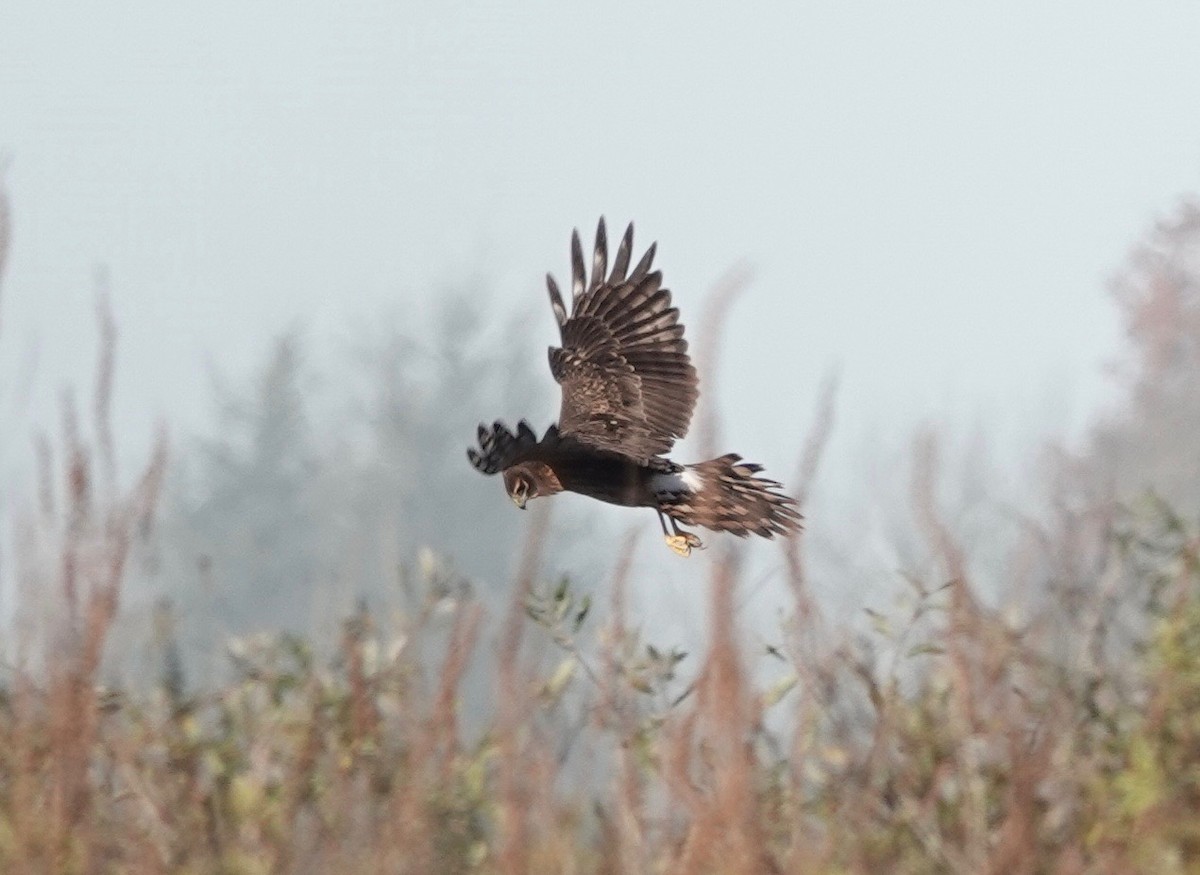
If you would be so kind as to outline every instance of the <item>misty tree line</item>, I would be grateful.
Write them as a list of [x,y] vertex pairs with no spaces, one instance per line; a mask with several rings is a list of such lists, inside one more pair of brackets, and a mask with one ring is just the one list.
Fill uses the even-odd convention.
[[481,306],[477,289],[446,297],[426,327],[382,322],[360,331],[342,355],[338,377],[318,374],[300,330],[293,329],[276,338],[251,380],[216,384],[213,424],[203,435],[178,439],[158,528],[128,599],[130,622],[143,624],[153,609],[194,652],[212,652],[214,640],[261,630],[286,630],[329,641],[343,620],[361,608],[384,614],[405,597],[405,581],[437,564],[443,586],[452,589],[470,587],[486,600],[506,582],[520,523],[496,482],[483,482],[464,457],[481,416],[507,416],[532,409],[546,389],[544,375],[532,373],[529,331],[515,320],[497,326]]
[[1093,454],[1101,481],[1120,494],[1151,486],[1189,518],[1200,515],[1200,283],[1200,201],[1188,201],[1170,218],[1160,221],[1149,236],[1133,250],[1125,269],[1114,282],[1114,292],[1129,343],[1128,354],[1116,371],[1126,388],[1123,405],[1096,430]]
[[[550,388],[527,331],[515,320],[497,332],[477,305],[477,293],[449,297],[427,331],[387,324],[361,336],[345,358],[350,377],[333,402],[318,403],[311,388],[315,375],[299,332],[285,333],[268,352],[253,380],[241,389],[218,388],[215,419],[209,434],[180,447],[158,538],[141,581],[144,605],[164,596],[199,650],[211,651],[215,634],[279,628],[326,635],[361,603],[374,610],[393,604],[428,550],[454,564],[442,577],[449,588],[475,581],[477,595],[499,594],[507,579],[521,519],[512,512],[498,484],[482,482],[463,459],[479,418],[515,417],[545,407]],[[1099,414],[1089,439],[1078,449],[1057,448],[1046,471],[1048,511],[1040,522],[1042,566],[1036,576],[1049,586],[1075,590],[1086,601],[1124,507],[1141,493],[1162,497],[1189,520],[1200,516],[1200,460],[1196,432],[1200,419],[1200,204],[1187,200],[1137,244],[1112,286],[1128,340],[1117,371],[1119,404]]]
[[[1139,527],[1150,517],[1172,530],[1161,533],[1168,542],[1195,528],[1200,517],[1200,200],[1186,199],[1136,244],[1110,286],[1127,342],[1112,363],[1112,374],[1119,388],[1114,405],[1098,414],[1086,444],[1077,451],[1056,448],[1043,489],[1049,500],[1045,520],[1036,535],[1045,590],[1056,592],[1055,609],[1091,613],[1102,603],[1112,603],[1096,621],[1109,627],[1108,646],[1123,647],[1136,638],[1145,616],[1159,616],[1167,590],[1159,579],[1146,590],[1135,575],[1112,579],[1104,575],[1110,552],[1135,550]],[[1061,618],[1069,628],[1080,622],[1081,612]]]
[[[431,575],[450,589],[473,584],[481,597],[501,598],[521,525],[497,484],[481,481],[463,458],[479,419],[507,418],[548,408],[549,386],[522,315],[502,323],[480,306],[478,288],[445,295],[430,324],[376,322],[341,358],[342,372],[325,380],[331,402],[312,389],[319,378],[299,330],[286,331],[267,349],[253,377],[216,386],[212,426],[197,436],[175,436],[172,469],[157,528],[122,599],[130,639],[144,639],[146,622],[156,616],[198,652],[211,653],[221,636],[256,630],[287,629],[329,638],[358,606],[382,610],[404,597],[404,582],[430,564],[449,563]],[[1059,448],[1044,488],[1050,507],[1041,538],[1050,547],[1040,577],[1052,586],[1074,588],[1085,600],[1123,506],[1139,495],[1159,497],[1188,521],[1200,516],[1200,455],[1195,433],[1200,425],[1200,202],[1185,200],[1137,243],[1111,287],[1128,338],[1116,370],[1118,402],[1099,416],[1089,439],[1078,449]],[[0,270],[7,250],[7,204],[0,198]]]

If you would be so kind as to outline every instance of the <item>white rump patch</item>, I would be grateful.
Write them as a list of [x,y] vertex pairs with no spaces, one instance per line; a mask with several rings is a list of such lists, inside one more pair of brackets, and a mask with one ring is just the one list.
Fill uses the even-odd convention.
[[686,468],[682,472],[658,474],[653,476],[650,481],[651,490],[657,494],[666,494],[677,495],[685,493],[696,493],[702,490],[703,478],[696,471]]

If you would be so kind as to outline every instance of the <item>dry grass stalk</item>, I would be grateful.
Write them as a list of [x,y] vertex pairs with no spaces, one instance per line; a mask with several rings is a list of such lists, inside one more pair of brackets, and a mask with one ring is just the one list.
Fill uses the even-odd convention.
[[[335,669],[321,667],[303,643],[286,638],[244,651],[238,680],[206,693],[101,691],[97,685],[131,550],[153,513],[165,465],[165,438],[133,491],[118,495],[109,424],[114,329],[104,332],[95,406],[96,453],[86,444],[73,403],[65,402],[60,472],[48,440],[40,440],[38,509],[23,521],[18,560],[32,613],[0,703],[0,869],[6,872],[278,872],[668,873],[1181,872],[1199,857],[1200,761],[1200,534],[1174,517],[1164,533],[1135,531],[1099,565],[1081,542],[1036,532],[1046,551],[1084,551],[1058,562],[1096,585],[1103,604],[1075,630],[1034,622],[1015,630],[981,599],[969,574],[968,549],[940,507],[938,445],[928,435],[916,445],[911,511],[939,571],[934,585],[916,580],[917,606],[894,634],[882,612],[875,635],[837,634],[811,603],[801,540],[784,543],[794,614],[787,651],[796,692],[759,690],[736,620],[737,565],[732,554],[717,558],[710,583],[708,646],[691,695],[645,679],[661,655],[630,630],[626,606],[636,544],[631,535],[614,568],[609,619],[597,671],[576,639],[558,640],[587,682],[572,692],[587,718],[577,723],[548,688],[523,631],[548,535],[547,504],[535,504],[493,664],[494,694],[486,704],[484,740],[475,745],[460,732],[459,700],[482,630],[482,606],[458,602],[434,683],[424,684],[423,654],[402,640],[392,649],[365,612],[347,622]],[[1138,615],[1149,634],[1117,660],[1106,643],[1116,604],[1138,582],[1163,589],[1162,606]],[[826,382],[795,481],[802,501],[809,496],[832,426],[835,379]],[[425,609],[407,631],[417,638],[437,612]],[[1060,656],[1086,652],[1088,677]],[[602,781],[585,779],[596,763],[616,766]],[[711,363],[720,315],[706,340]],[[557,744],[573,733],[587,736],[578,744]],[[709,441],[720,425],[710,411]],[[722,314],[733,291],[713,305]]]
[[699,398],[696,433],[698,437],[700,458],[707,459],[712,458],[724,451],[719,449],[721,439],[719,409],[716,392],[721,336],[728,318],[728,312],[734,302],[748,287],[753,279],[753,271],[747,263],[741,263],[730,268],[709,293],[699,327],[696,356],[700,372],[700,384],[704,389]]
[[[31,522],[30,530],[39,530],[43,547],[58,551],[57,602],[61,610],[48,609],[41,632],[30,633],[47,645],[33,664],[16,666],[15,688],[17,698],[15,735],[27,743],[22,778],[38,780],[38,788],[26,784],[17,792],[26,802],[18,811],[14,860],[31,871],[86,871],[97,844],[94,761],[102,703],[97,695],[100,667],[106,641],[118,610],[121,584],[133,542],[155,509],[166,465],[166,442],[161,439],[138,484],[127,497],[107,505],[94,501],[91,459],[76,430],[73,407],[67,406],[64,429],[67,460],[63,474],[63,520],[52,530]],[[44,510],[53,510],[54,502],[44,498]],[[30,581],[46,579],[30,570]],[[43,492],[49,495],[54,489],[44,483]]]
[[601,729],[612,728],[623,742],[616,749],[615,800],[610,817],[603,806],[599,807],[604,833],[602,853],[607,862],[606,873],[632,873],[646,870],[650,865],[647,842],[647,820],[645,780],[635,760],[632,743],[638,730],[635,707],[626,701],[627,689],[622,683],[621,653],[628,636],[626,606],[629,581],[641,529],[635,527],[626,537],[611,579],[610,616],[603,639],[603,671],[598,679],[599,699],[593,719]]
[[531,518],[516,577],[516,583],[502,630],[497,665],[497,694],[499,698],[497,731],[499,786],[503,808],[498,857],[500,871],[509,875],[519,875],[530,870],[533,839],[532,809],[538,768],[532,727],[522,719],[532,706],[530,685],[524,681],[528,674],[521,664],[522,631],[525,624],[525,611],[538,571],[549,525],[549,507],[547,502],[538,502],[530,507]]
[[752,744],[760,721],[757,697],[752,694],[743,669],[734,623],[734,597],[737,577],[733,555],[727,555],[716,563],[710,585],[710,639],[708,655],[697,684],[694,713],[683,718],[673,742],[674,788],[685,788],[680,797],[691,819],[679,854],[669,871],[681,873],[768,873],[776,868],[764,844],[757,812],[757,763]]

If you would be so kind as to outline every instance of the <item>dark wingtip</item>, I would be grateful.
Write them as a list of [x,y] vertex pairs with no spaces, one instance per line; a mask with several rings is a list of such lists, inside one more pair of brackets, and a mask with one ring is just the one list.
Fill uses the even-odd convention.
[[653,242],[650,246],[639,262],[630,276],[630,281],[639,281],[643,279],[649,271],[656,253],[657,242]]
[[549,293],[552,309],[555,315],[556,320],[560,326],[564,325],[567,320],[567,313],[565,305],[556,282],[551,274],[547,272],[546,276],[547,288]]
[[582,247],[578,229],[574,229],[572,233],[571,250],[572,272],[572,289],[573,297],[578,297],[584,292],[585,284],[585,267],[582,252]]
[[602,215],[598,223],[594,248],[592,273],[589,288],[594,289],[604,281],[607,270],[607,239],[605,221]]
[[614,284],[624,281],[629,265],[632,250],[634,226],[630,221],[619,245],[609,282]]

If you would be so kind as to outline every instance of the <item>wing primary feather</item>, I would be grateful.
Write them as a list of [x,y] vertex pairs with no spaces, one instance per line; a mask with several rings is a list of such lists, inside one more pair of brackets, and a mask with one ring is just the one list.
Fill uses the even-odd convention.
[[655,241],[648,249],[639,262],[630,276],[629,281],[635,283],[640,283],[649,270],[656,252],[657,243]]
[[[662,287],[662,274],[652,268],[658,245],[651,243],[631,272],[634,226],[629,222],[610,262],[605,218],[598,221],[590,266],[586,263],[578,229],[571,236],[571,302],[569,306],[553,277],[546,276],[550,299],[562,336],[562,346],[549,349],[550,370],[562,389],[559,429],[548,430],[544,441],[574,441],[643,459],[653,458],[669,449],[675,438],[686,434],[697,396],[697,375],[687,355],[687,342],[669,291]],[[496,435],[508,446],[528,446],[531,436],[519,422],[515,434]]]
[[629,264],[632,248],[634,225],[630,222],[619,245],[609,282],[614,285],[624,281]]
[[607,245],[605,221],[602,215],[599,221],[596,236],[593,258],[593,267],[589,290],[594,290],[604,282],[607,269]]
[[643,315],[649,312],[661,312],[670,306],[670,292],[661,288],[662,277],[660,271],[654,271],[635,286],[632,282],[626,283],[623,287],[632,290],[623,294],[613,294],[606,300],[591,308],[597,315],[612,323],[614,328],[620,322],[634,316]]
[[560,292],[555,280],[551,274],[547,272],[546,280],[552,308],[557,322],[561,328],[567,322],[567,312]]
[[576,228],[572,235],[571,253],[572,265],[572,288],[573,298],[577,299],[583,294],[585,287],[585,266],[582,254],[582,248],[578,231]]

